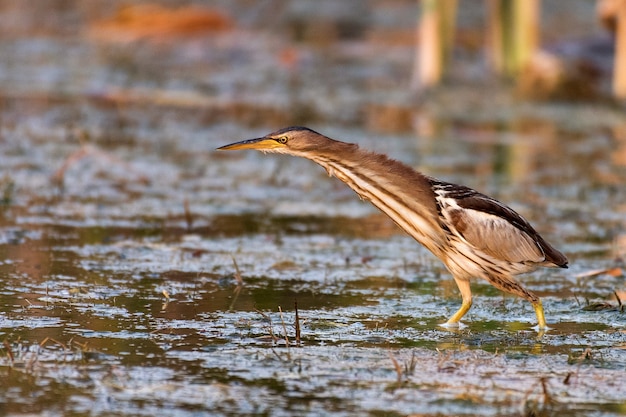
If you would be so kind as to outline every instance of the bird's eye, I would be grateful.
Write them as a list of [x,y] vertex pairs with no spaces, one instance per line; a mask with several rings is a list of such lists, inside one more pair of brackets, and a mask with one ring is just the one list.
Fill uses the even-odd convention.
[[288,142],[288,138],[286,136],[282,136],[278,138],[277,137],[276,141],[281,144],[286,144]]

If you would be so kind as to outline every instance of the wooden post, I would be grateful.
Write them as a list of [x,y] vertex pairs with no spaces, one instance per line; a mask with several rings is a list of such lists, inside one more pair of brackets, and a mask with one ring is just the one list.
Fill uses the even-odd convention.
[[453,47],[457,0],[421,0],[421,16],[417,27],[418,47],[411,85],[412,89],[421,89],[431,87],[439,83],[443,75]]
[[528,63],[537,49],[539,44],[540,8],[540,4],[539,0],[515,0],[514,5],[514,14],[515,24],[513,25],[515,32],[513,41],[515,54],[512,72],[516,74]]
[[486,0],[488,18],[487,33],[487,48],[489,61],[495,72],[509,76],[514,76],[527,64],[537,49],[539,41],[540,0]]
[[494,71],[499,74],[504,72],[504,68],[503,55],[504,47],[503,43],[504,39],[503,33],[503,27],[501,19],[502,12],[501,11],[502,2],[499,0],[486,0],[487,14],[486,53],[488,61]]

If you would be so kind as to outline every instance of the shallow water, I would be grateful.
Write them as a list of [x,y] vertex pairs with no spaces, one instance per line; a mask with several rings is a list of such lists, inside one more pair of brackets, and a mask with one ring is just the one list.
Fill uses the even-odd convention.
[[[626,300],[623,265],[626,249],[626,119],[620,107],[604,103],[531,103],[513,99],[507,87],[486,85],[479,89],[464,82],[445,87],[417,105],[405,91],[411,67],[411,49],[410,24],[391,33],[377,7],[371,37],[292,42],[287,33],[274,33],[251,24],[261,17],[231,15],[233,27],[208,34],[110,41],[93,32],[93,20],[80,13],[69,30],[85,36],[72,37],[54,27],[15,33],[0,42],[0,50],[14,59],[0,62],[2,116],[0,120],[0,371],[0,412],[5,415],[315,415],[538,415],[609,416],[626,414],[626,317],[614,294]],[[330,136],[388,154],[439,178],[472,186],[510,204],[570,258],[569,270],[540,270],[522,277],[524,284],[542,297],[551,330],[537,334],[531,305],[479,282],[473,284],[474,304],[459,330],[439,327],[461,304],[457,288],[440,262],[337,180],[309,161],[251,152],[216,152],[217,147],[294,123],[304,123]],[[413,6],[396,4],[399,20]],[[225,14],[242,5],[219,5]],[[52,11],[64,23],[69,11]],[[388,60],[376,59],[385,50]]]

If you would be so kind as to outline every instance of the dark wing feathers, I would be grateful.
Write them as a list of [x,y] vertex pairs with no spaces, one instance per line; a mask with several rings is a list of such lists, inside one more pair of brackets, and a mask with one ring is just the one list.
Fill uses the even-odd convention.
[[[544,257],[546,262],[565,268],[567,267],[568,261],[566,257],[542,238],[526,219],[510,208],[494,199],[467,187],[431,179],[433,188],[443,190],[446,198],[452,198],[460,208],[490,215],[495,217],[485,216],[471,216],[469,212],[451,210],[450,218],[466,240],[489,253],[500,258],[518,262],[524,260],[536,262],[539,256]],[[507,224],[515,227],[513,228],[506,227]]]
[[526,233],[517,228],[503,218],[491,214],[463,208],[446,208],[443,215],[448,218],[455,231],[475,248],[492,257],[499,260],[516,263],[531,263],[540,264],[545,261],[545,254],[536,242]]

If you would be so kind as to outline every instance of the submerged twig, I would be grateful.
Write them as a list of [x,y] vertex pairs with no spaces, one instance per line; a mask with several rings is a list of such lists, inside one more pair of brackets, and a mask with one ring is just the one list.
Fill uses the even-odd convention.
[[591,302],[587,299],[585,299],[587,305],[581,309],[587,311],[598,311],[613,310],[623,312],[624,310],[624,305],[621,300],[618,293],[614,289],[613,294],[618,302],[617,307],[610,302],[601,301],[597,302]]
[[235,277],[236,282],[236,286],[233,292],[234,296],[232,301],[229,306],[229,310],[233,310],[235,304],[243,287],[244,283],[237,263],[234,257],[232,255],[231,257],[235,270],[234,279]]
[[65,350],[69,350],[67,345],[53,338],[47,337],[38,345],[42,348],[46,345],[48,341],[54,342],[56,344],[60,346]]
[[168,291],[164,289],[162,290],[162,294],[165,298],[165,302],[162,304],[161,311],[165,311],[167,308],[169,304],[171,299]]
[[55,184],[60,188],[63,188],[65,174],[69,167],[78,161],[82,159],[87,156],[90,152],[90,148],[84,145],[83,145],[76,151],[75,151],[67,157],[62,165],[52,176],[51,181]]
[[276,344],[277,338],[274,334],[273,331],[273,326],[271,318],[269,315],[257,309],[255,311],[268,321],[269,325],[269,333],[272,340],[272,344]]
[[437,370],[440,372],[449,372],[454,370],[458,367],[454,365],[448,365],[444,366],[444,364],[448,361],[452,354],[452,353],[448,351],[444,353],[437,348],[438,349],[436,349],[439,354],[439,359],[437,365]]
[[402,368],[397,360],[390,351],[388,355],[392,362],[394,366],[397,376],[397,383],[399,386],[402,382],[403,372]]
[[233,293],[234,295],[232,301],[229,306],[228,310],[231,311],[234,309],[234,306],[236,302],[243,287],[241,285],[237,285],[234,290]]
[[545,377],[540,378],[541,383],[543,392],[544,400],[544,405],[548,405],[553,403],[553,399],[548,390],[547,383],[547,378]]
[[412,353],[410,361],[408,362],[405,361],[404,366],[404,371],[406,376],[408,377],[408,376],[413,374],[416,368],[417,362],[417,358],[414,350]]
[[15,359],[10,345],[6,340],[2,342],[7,352],[7,357],[8,357],[11,364],[13,364]]
[[617,291],[615,290],[614,289],[613,294],[614,294],[616,299],[618,303],[619,311],[622,312],[624,311],[624,304],[623,304],[619,295]]
[[569,355],[568,362],[570,364],[576,364],[576,363],[580,364],[588,362],[592,360],[593,360],[593,351],[588,347],[584,349],[584,350],[580,355],[576,356]]
[[277,358],[279,360],[282,362],[286,361],[278,354],[278,353],[274,347],[272,347],[271,350],[272,352]]
[[301,332],[299,316],[298,309],[297,300],[294,300],[295,316],[295,335],[296,345],[299,346],[301,345]]
[[238,286],[243,286],[244,283],[242,278],[241,273],[235,258],[232,256],[231,256],[234,266],[235,270],[235,274],[234,276],[236,280]]
[[565,385],[569,385],[571,380],[572,372],[568,372],[565,378],[564,377],[563,384]]
[[539,381],[542,389],[543,401],[533,400],[530,397],[536,389],[536,384],[532,384],[532,386],[526,393],[524,399],[524,416],[531,417],[547,415],[552,405],[556,402],[548,390],[548,377],[541,377]]
[[290,344],[287,332],[286,325],[284,321],[284,319],[282,309],[279,305],[278,307],[279,313],[281,319],[281,323],[284,331],[284,336],[287,348],[291,347],[290,346]]
[[186,197],[183,202],[184,216],[185,216],[186,226],[188,232],[192,230],[193,226],[193,216],[190,210],[189,200]]

